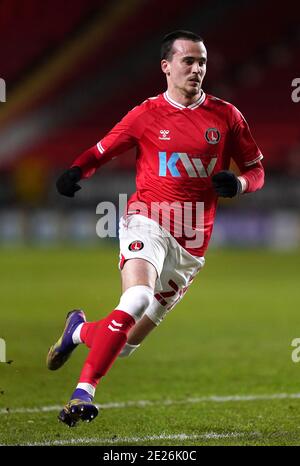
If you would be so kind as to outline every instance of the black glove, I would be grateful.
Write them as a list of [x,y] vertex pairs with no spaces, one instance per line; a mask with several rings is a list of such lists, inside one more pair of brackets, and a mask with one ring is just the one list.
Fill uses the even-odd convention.
[[240,180],[238,178],[233,172],[224,170],[212,176],[212,180],[213,186],[218,196],[225,197],[229,197],[231,198],[237,195],[241,191],[242,187]]
[[81,179],[82,173],[80,167],[75,166],[65,171],[58,179],[56,183],[57,191],[62,195],[69,197],[74,197],[75,192],[76,192],[82,188],[76,183]]

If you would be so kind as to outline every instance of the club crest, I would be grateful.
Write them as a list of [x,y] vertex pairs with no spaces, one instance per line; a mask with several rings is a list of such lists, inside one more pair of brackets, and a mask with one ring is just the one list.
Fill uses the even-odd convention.
[[205,133],[205,137],[206,141],[210,144],[217,144],[220,140],[221,136],[219,130],[216,128],[208,128]]
[[134,252],[137,251],[141,251],[139,250],[143,249],[144,245],[142,241],[137,241],[139,240],[135,241],[134,241],[131,243],[130,244],[128,248],[129,248],[129,250]]

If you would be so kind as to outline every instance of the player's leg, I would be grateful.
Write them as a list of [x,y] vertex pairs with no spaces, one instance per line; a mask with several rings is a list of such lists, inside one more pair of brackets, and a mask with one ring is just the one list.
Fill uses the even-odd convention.
[[[124,358],[130,356],[135,350],[139,348],[144,339],[155,329],[156,329],[163,319],[162,315],[167,313],[165,309],[162,310],[160,304],[154,306],[161,308],[157,314],[153,309],[152,313],[153,313],[152,319],[147,315],[148,309],[143,316],[129,332],[127,341],[119,354],[119,358]],[[154,301],[150,307],[151,308],[154,303]]]
[[[174,309],[175,306],[180,302],[184,295],[186,287],[182,285],[181,289],[179,292],[168,298],[168,302],[161,304],[155,297],[152,303],[147,309],[141,319],[129,331],[127,340],[118,357],[126,357],[130,355],[139,347],[142,342],[163,320],[168,312]],[[97,323],[86,323],[83,325],[83,329],[87,336],[83,336],[83,332],[81,332],[83,341],[89,348],[94,337],[95,331]],[[161,293],[158,293],[158,296],[168,293],[167,284],[165,290],[160,290]],[[123,281],[123,287],[130,284]],[[165,274],[163,270],[162,277],[162,281]],[[131,276],[128,276],[129,280],[131,280]],[[127,262],[130,264],[131,260]],[[125,278],[127,278],[126,274]]]
[[[128,357],[137,349],[145,338],[156,328],[161,324],[165,317],[182,299],[188,287],[181,283],[176,293],[172,294],[168,286],[169,276],[168,271],[163,270],[161,276],[161,280],[165,287],[156,292],[153,299],[152,304],[148,307],[143,316],[129,332],[127,341],[120,353],[118,357]],[[162,303],[161,296],[169,295]]]
[[[156,273],[154,272],[152,278],[149,274],[148,269],[146,272],[149,276],[145,276],[145,266],[142,259],[131,259],[126,262],[126,267],[125,264],[121,272],[122,286],[122,293],[124,294],[128,288],[132,288],[129,293],[125,294],[125,296],[135,295],[137,289],[139,296],[140,294],[140,289],[133,287],[144,286],[143,283],[148,283],[148,286],[153,289],[156,279]],[[85,322],[76,329],[77,338],[73,333],[73,339],[75,339],[76,343],[84,343],[89,348],[91,347],[97,328],[102,321],[95,322]],[[150,333],[148,332],[157,326],[149,319],[144,316],[139,319],[134,327],[130,330],[128,335],[131,335],[133,330],[136,329],[133,337],[130,342],[133,346],[136,340],[138,339],[142,340],[144,335]],[[149,268],[153,271],[153,267]],[[124,303],[120,305],[124,307]],[[136,301],[136,296],[133,297]],[[143,291],[142,287],[141,291]],[[148,293],[147,288],[146,291]]]
[[147,309],[141,320],[130,330],[127,341],[119,355],[121,357],[128,357],[139,347],[141,343],[147,336],[151,332],[159,326],[169,312],[175,308],[182,299],[189,288],[200,269],[204,266],[205,262],[204,258],[195,258],[188,253],[173,239],[171,239],[173,245],[172,250],[173,253],[168,255],[164,263],[163,269],[160,275],[160,286],[155,291],[154,298],[151,305]]
[[[67,361],[78,344],[83,343],[90,349],[95,337],[99,332],[99,327],[104,324],[104,319],[94,322],[86,322],[85,313],[81,310],[74,310],[67,314],[65,327],[61,336],[57,341],[49,350],[46,361],[48,369],[53,370],[58,370]],[[134,300],[138,306],[139,299],[148,302],[146,297],[142,294],[151,295],[153,292],[157,276],[156,268],[149,262],[142,259],[132,259],[125,261],[122,265],[121,275],[122,281],[123,302],[119,302],[119,308],[125,307],[124,300],[129,301]],[[148,327],[154,328],[150,321],[144,320],[141,325],[141,329]],[[141,302],[143,313],[145,309]],[[130,287],[130,291],[126,292]],[[146,286],[146,288],[141,287]]]
[[[83,343],[89,348],[91,348],[94,338],[97,333],[99,325],[101,325],[104,319],[98,321],[86,322],[86,318],[83,310],[72,310],[67,315],[64,330],[60,337],[50,348],[47,355],[46,362],[48,369],[52,370],[56,370],[62,367],[64,363],[68,360],[74,350],[78,345]],[[132,286],[138,286],[142,283],[150,283],[152,288],[155,281],[154,274],[152,278],[144,275],[143,266],[138,261],[139,259],[127,260],[125,270],[121,272],[122,280],[122,288],[123,292]],[[130,329],[130,341],[125,346],[120,355],[122,357],[127,356],[135,350],[148,333],[157,326],[147,317],[143,316],[134,327],[134,334]],[[137,277],[137,285],[133,285],[135,281]]]
[[[59,415],[59,419],[70,426],[75,425],[79,419],[90,421],[97,415],[97,409],[92,403],[96,387],[100,380],[107,372],[120,352],[126,342],[129,331],[142,316],[151,303],[153,299],[154,290],[157,274],[155,267],[148,261],[141,259],[131,259],[126,262],[122,271],[123,293],[119,303],[116,307],[106,318],[99,321],[97,326],[94,326],[94,334],[91,342],[91,349],[85,362],[76,388],[72,395],[70,402],[66,405]],[[83,323],[81,331],[82,340],[86,324]]]
[[[160,301],[154,299],[152,303],[148,308],[143,316],[129,331],[127,341],[118,356],[123,358],[130,356],[140,345],[147,335],[157,328],[165,317],[167,313],[171,311],[182,299],[187,289],[188,282],[179,280],[180,286],[177,292],[172,294],[171,288],[171,295],[162,299],[163,296],[170,295],[170,287],[168,287],[168,283],[170,276],[168,270],[163,270],[161,279],[165,284],[165,289],[157,293]],[[72,321],[64,328],[67,335],[64,339],[60,338],[56,344],[52,346],[48,355],[48,364],[49,369],[55,370],[60,367],[69,357],[74,348],[80,343],[85,343],[88,348],[91,348],[96,331],[102,320],[95,322],[78,322],[76,313],[84,311],[74,311],[67,316],[74,313],[73,320],[78,326],[72,335],[72,340],[70,340],[70,328],[74,325]],[[58,352],[54,352],[54,349],[65,349],[65,351]],[[126,285],[123,280],[123,290]],[[52,353],[52,360],[49,356]],[[126,270],[130,270],[127,265]],[[63,340],[64,345],[60,344]],[[191,281],[191,275],[188,280]]]
[[[150,283],[151,288],[154,289],[158,275],[161,271],[166,253],[166,247],[164,241],[161,237],[161,232],[158,224],[140,215],[129,215],[121,219],[120,226],[120,247],[121,251],[119,267],[121,272],[122,286],[123,295],[127,289],[146,283]],[[90,348],[93,341],[98,322],[90,322],[83,325],[76,331],[76,343],[84,343]],[[134,328],[137,328],[136,334],[142,335],[147,334],[156,327],[150,319],[142,318],[136,324]],[[153,277],[144,276],[144,262],[148,262],[151,256],[150,265]],[[133,243],[140,243],[140,248],[132,248]],[[131,291],[127,295],[133,292]]]
[[146,314],[147,310],[141,319],[130,331],[128,335],[128,337],[127,344],[128,344],[134,347],[138,346],[150,332],[156,328],[157,326]]
[[[154,290],[156,281],[161,272],[167,249],[164,238],[162,238],[159,224],[139,215],[127,216],[120,223],[120,249],[121,253],[120,270],[122,270],[122,295],[119,303],[113,311],[106,317],[93,326],[83,323],[80,332],[81,340],[90,344],[90,351],[82,369],[78,385],[72,395],[71,400],[60,413],[59,419],[71,426],[76,424],[79,419],[90,420],[96,415],[95,408],[92,402],[98,382],[107,372],[125,344],[130,330],[140,318],[153,301]],[[92,328],[94,333],[92,338],[84,336],[85,330]]]
[[[102,321],[86,322],[84,312],[81,310],[73,310],[67,314],[65,326],[62,334],[58,340],[51,347],[47,355],[46,363],[49,370],[56,370],[62,367],[69,358],[76,347],[80,344],[84,344],[89,348],[91,348],[97,330]],[[118,357],[126,357],[131,355],[140,345],[140,344],[149,333],[158,326],[145,314],[142,317],[129,332],[127,341],[121,351]]]
[[[142,342],[154,329],[158,327],[165,317],[182,299],[185,293],[182,289],[182,291],[176,295],[176,294],[168,299],[168,305],[163,305],[154,297],[152,304],[148,307],[143,316],[129,332],[127,341],[118,356],[123,358],[129,356],[137,349],[138,349]],[[161,289],[161,293],[165,294],[169,292],[166,287],[165,291]]]
[[[124,266],[121,272],[122,288],[123,293],[132,286],[136,286],[148,283],[151,288],[155,287],[156,273],[151,278],[149,271],[145,271],[149,275],[145,276],[144,265],[141,261],[141,259],[132,259],[125,262]],[[121,357],[129,356],[140,344],[149,333],[157,327],[157,324],[152,321],[145,313],[129,331],[127,341],[119,355]],[[102,321],[97,322],[87,322],[79,326],[73,338],[77,343],[85,343],[89,349],[91,347],[97,328]]]

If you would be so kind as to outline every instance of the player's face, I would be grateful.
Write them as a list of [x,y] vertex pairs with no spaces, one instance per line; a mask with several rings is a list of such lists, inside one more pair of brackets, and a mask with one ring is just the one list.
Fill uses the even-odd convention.
[[173,55],[171,61],[162,60],[162,71],[167,74],[168,86],[172,87],[175,91],[179,92],[187,97],[195,96],[200,93],[202,82],[206,73],[207,55],[206,47],[204,46],[203,42],[194,42],[189,40],[177,39],[173,45]]

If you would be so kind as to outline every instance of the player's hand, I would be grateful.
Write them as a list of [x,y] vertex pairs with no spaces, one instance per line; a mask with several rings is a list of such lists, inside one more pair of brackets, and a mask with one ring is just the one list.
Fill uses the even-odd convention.
[[56,183],[57,191],[62,195],[69,197],[74,197],[75,193],[76,192],[82,188],[77,184],[80,179],[81,179],[82,173],[81,168],[76,166],[67,170],[58,178]]
[[224,170],[212,176],[212,180],[213,186],[218,196],[231,198],[235,196],[240,192],[242,188],[241,183],[237,176],[233,172]]

